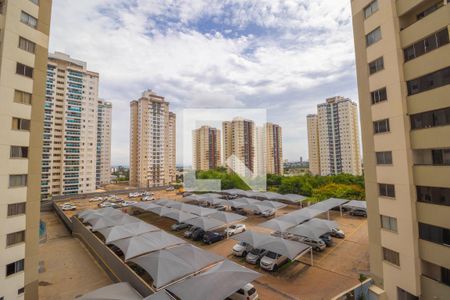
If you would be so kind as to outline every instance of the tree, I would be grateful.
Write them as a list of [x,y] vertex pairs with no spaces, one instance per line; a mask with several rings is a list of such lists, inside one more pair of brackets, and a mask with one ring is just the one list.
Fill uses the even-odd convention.
[[358,200],[364,199],[365,194],[364,189],[357,185],[353,184],[346,184],[330,183],[313,190],[312,197],[316,200],[320,201],[326,199],[334,197],[335,198],[339,198],[353,200],[360,199]]

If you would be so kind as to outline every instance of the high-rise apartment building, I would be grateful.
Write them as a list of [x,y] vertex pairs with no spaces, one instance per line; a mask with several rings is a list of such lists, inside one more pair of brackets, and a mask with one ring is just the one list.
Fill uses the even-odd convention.
[[447,0],[399,0],[395,1],[381,0],[353,0],[352,7],[358,84],[362,125],[366,195],[368,207],[370,270],[376,284],[383,288],[388,299],[449,299],[450,295],[450,96],[450,47],[449,40],[450,6]]
[[[248,120],[241,118],[235,118],[231,121],[227,121],[223,122],[223,157],[224,165],[227,165],[228,169],[240,174],[250,175],[249,172],[255,172],[256,138],[256,133],[255,124],[252,120]],[[227,160],[233,156],[237,159],[232,160],[231,166],[227,164]]]
[[176,180],[176,115],[169,111],[169,102],[165,101],[164,97],[159,96],[150,90],[146,90],[140,99],[131,101],[130,106],[131,115],[130,120],[130,185],[141,187],[151,187],[168,185]]
[[38,254],[40,203],[39,195],[41,174],[42,141],[44,114],[45,87],[51,10],[52,0],[22,0],[6,1],[2,0],[0,4],[0,146],[0,162],[2,166],[0,172],[0,244],[0,299],[37,299],[38,281]]
[[256,134],[257,138],[256,155],[257,166],[258,174],[273,174],[282,175],[284,172],[283,158],[282,145],[282,130],[280,126],[276,124],[270,123],[266,123],[261,127],[257,129]]
[[[358,123],[357,104],[346,98],[338,96],[326,99],[327,102],[317,105],[318,115],[307,115],[308,131],[309,152],[310,160],[310,169],[311,173],[325,176],[343,173],[358,175],[362,174],[359,131]],[[320,173],[315,173],[318,169]]]
[[88,70],[86,63],[72,58],[66,54],[58,52],[49,55],[47,73],[47,83],[46,90],[42,169],[42,178],[41,195],[43,199],[56,195],[80,194],[95,191],[97,184],[97,141],[99,105],[98,92],[99,74]]
[[106,184],[109,184],[111,180],[111,140],[112,118],[112,103],[99,98],[98,103],[97,135],[97,154],[96,177],[96,186],[99,187]]
[[193,170],[208,170],[218,168],[221,164],[221,133],[219,129],[206,126],[201,126],[200,128],[193,130]]

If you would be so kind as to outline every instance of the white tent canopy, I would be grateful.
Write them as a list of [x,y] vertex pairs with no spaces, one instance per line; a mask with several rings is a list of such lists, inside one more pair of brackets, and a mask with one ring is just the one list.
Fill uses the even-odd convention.
[[140,266],[152,277],[154,286],[158,289],[174,281],[199,271],[206,267],[223,260],[225,258],[201,249],[189,244],[183,245],[155,252],[135,258],[130,261]]
[[198,227],[206,231],[209,230],[220,227],[225,225],[225,223],[216,219],[211,218],[207,217],[199,217],[185,221],[185,223],[193,226]]
[[198,300],[202,299],[206,300],[221,300],[225,299],[248,283],[251,282],[260,276],[260,274],[228,260],[225,260],[207,271],[168,287],[167,289],[181,299],[186,300]]
[[143,298],[129,283],[125,282],[121,282],[106,286],[90,292],[76,299],[79,300],[142,300]]
[[105,238],[105,243],[109,243],[118,240],[142,234],[148,232],[155,231],[159,231],[159,228],[144,222],[138,222],[134,223],[131,223],[102,229],[98,230]]

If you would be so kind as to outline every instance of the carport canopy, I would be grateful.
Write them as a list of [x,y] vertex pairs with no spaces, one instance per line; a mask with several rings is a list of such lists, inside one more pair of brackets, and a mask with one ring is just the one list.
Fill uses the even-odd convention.
[[288,222],[298,224],[302,223],[323,213],[321,210],[318,210],[311,207],[305,207],[307,208],[300,209],[287,214],[277,218],[277,219]]
[[223,260],[224,258],[211,252],[203,250],[194,246],[189,244],[183,245],[150,253],[130,260],[132,262],[138,265],[142,268],[152,277],[154,286],[158,289],[176,280],[181,279],[188,275],[198,272],[206,267]]
[[194,205],[186,204],[183,206],[183,210],[186,212],[187,212],[200,216],[206,216],[213,213],[217,211],[216,209],[212,209],[198,206]]
[[226,225],[225,224],[225,223],[216,219],[211,218],[207,217],[197,217],[197,218],[186,220],[185,223],[193,226],[198,227],[206,231]]
[[261,201],[251,198],[245,197],[244,197],[240,197],[242,198],[238,198],[231,201],[233,201],[245,204],[257,204],[261,202]]
[[312,219],[304,223],[303,224],[308,226],[325,230],[328,232],[331,232],[333,228],[339,228],[338,224],[334,221],[327,220],[315,218]]
[[76,299],[79,300],[103,300],[107,299],[112,300],[141,300],[144,298],[127,282],[121,282],[106,286],[90,292]]
[[287,205],[282,203],[268,200],[264,200],[259,203],[259,205],[265,206],[276,209],[279,209],[287,206]]
[[208,215],[208,218],[212,218],[220,221],[226,223],[224,224],[229,224],[240,221],[241,221],[247,218],[246,217],[238,214],[228,212],[218,211],[210,215]]
[[172,219],[178,222],[184,222],[190,219],[196,218],[199,216],[189,213],[179,210],[173,209],[172,211],[163,213],[162,216]]
[[143,299],[144,300],[174,300],[165,290],[161,290]]
[[207,271],[168,287],[167,289],[181,299],[186,300],[197,300],[201,299],[216,300],[221,300],[225,299],[248,283],[252,282],[261,275],[258,273],[228,260],[225,261],[218,264]]
[[260,224],[258,226],[274,230],[275,231],[283,232],[287,230],[287,229],[295,226],[297,224],[288,221],[277,219],[275,218]]
[[145,233],[153,231],[159,231],[159,228],[149,224],[141,221],[139,222],[121,225],[116,226],[102,229],[98,230],[105,238],[105,243],[109,243],[118,240]]
[[253,231],[246,231],[244,232],[233,236],[230,238],[237,241],[244,242],[250,245],[254,248],[261,248],[261,247],[266,241],[266,240],[272,236],[270,236],[266,234]]
[[109,227],[113,227],[113,226],[140,222],[140,219],[122,213],[123,214],[111,216],[103,216],[97,219],[89,221],[89,222],[92,226],[92,231],[97,231],[97,230]]
[[131,207],[133,207],[148,211],[149,209],[159,207],[161,206],[153,203],[139,202],[138,203],[132,204]]
[[306,197],[301,195],[295,194],[281,194],[279,198],[276,199],[278,200],[282,200],[291,202],[295,203],[299,203],[302,202],[308,198]]
[[309,226],[305,223],[296,226],[287,230],[287,232],[295,235],[309,238],[314,239],[318,239],[324,234],[328,233],[329,231],[328,229]]
[[356,200],[352,200],[342,206],[346,208],[357,209],[363,209],[367,210],[367,202],[365,201]]
[[310,206],[309,208],[313,208],[319,210],[323,211],[321,212],[326,212],[336,207],[342,206],[344,204],[348,202],[349,202],[349,200],[336,198],[330,198],[325,200],[324,200],[315,204]]

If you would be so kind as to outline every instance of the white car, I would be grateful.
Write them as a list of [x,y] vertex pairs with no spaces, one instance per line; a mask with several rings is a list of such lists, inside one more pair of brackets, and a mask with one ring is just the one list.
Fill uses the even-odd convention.
[[172,186],[168,187],[167,186],[166,191],[174,191],[174,187]]
[[103,203],[99,203],[98,206],[98,207],[103,208],[108,207],[112,207],[112,203],[110,202],[101,202]]
[[345,238],[345,234],[344,231],[338,228],[332,228],[331,235],[332,236],[338,238]]
[[96,197],[91,199],[90,198],[89,202],[94,202],[101,201],[104,199],[101,197]]
[[270,217],[274,215],[275,215],[276,210],[272,208],[269,208],[269,209],[262,211],[261,214],[263,217]]
[[260,263],[260,267],[268,271],[275,271],[281,266],[289,261],[289,258],[285,256],[269,251],[265,256],[261,258]]
[[234,300],[258,300],[259,298],[258,294],[255,287],[250,283],[249,283],[244,286],[244,287],[240,289],[229,297],[229,299]]
[[151,201],[156,199],[152,196],[144,196],[141,201]]
[[78,208],[74,205],[70,203],[64,203],[61,207],[62,210],[65,211],[73,211],[77,209]]
[[244,242],[241,242],[237,243],[233,246],[232,251],[233,255],[239,257],[245,257],[253,248],[252,246]]
[[122,207],[127,207],[129,206],[138,203],[135,201],[123,201],[121,204]]
[[128,197],[129,195],[129,198],[135,198],[140,196],[140,193],[135,193],[137,192],[133,193],[129,193]]
[[143,196],[154,196],[154,193],[150,192],[147,192],[143,193]]
[[246,230],[246,226],[243,224],[235,224],[230,226],[225,230],[225,234],[227,234],[229,236],[241,233],[245,231]]

